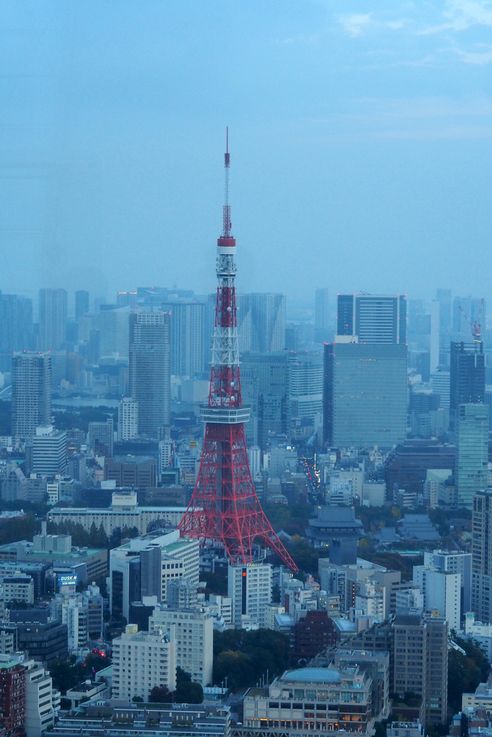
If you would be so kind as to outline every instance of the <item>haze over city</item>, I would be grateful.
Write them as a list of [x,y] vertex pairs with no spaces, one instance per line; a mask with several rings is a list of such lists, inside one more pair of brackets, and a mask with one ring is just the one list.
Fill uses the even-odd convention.
[[311,304],[313,287],[329,285],[335,291],[400,291],[414,297],[431,297],[437,285],[449,287],[456,293],[490,296],[488,261],[492,223],[491,167],[492,163],[492,3],[482,0],[438,0],[432,2],[300,0],[233,2],[88,1],[79,3],[4,0],[0,9],[2,125],[0,148],[2,157],[0,234],[4,255],[0,289],[33,295],[40,286],[90,287],[93,294],[110,295],[117,289],[157,283],[208,292],[215,286],[211,255],[219,231],[222,190],[221,160],[225,124],[231,129],[233,230],[239,241],[240,291],[280,291]]

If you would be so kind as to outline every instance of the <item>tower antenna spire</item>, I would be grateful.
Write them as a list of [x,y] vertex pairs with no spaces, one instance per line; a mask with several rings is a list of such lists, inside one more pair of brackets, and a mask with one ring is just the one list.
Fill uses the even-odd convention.
[[229,144],[228,127],[226,127],[226,148],[224,156],[225,184],[225,193],[223,211],[223,231],[222,233],[223,237],[230,237],[232,232],[231,215],[231,210],[229,202],[229,179],[230,161]]

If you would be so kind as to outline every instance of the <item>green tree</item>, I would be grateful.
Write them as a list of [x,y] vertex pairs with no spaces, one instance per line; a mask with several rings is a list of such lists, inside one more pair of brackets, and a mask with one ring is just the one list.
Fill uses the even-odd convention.
[[149,695],[149,701],[152,703],[168,703],[173,700],[173,695],[166,686],[162,685],[153,687]]
[[178,667],[176,673],[176,690],[174,696],[175,703],[180,703],[199,704],[203,702],[203,688],[199,683],[193,682],[189,673]]
[[474,641],[457,637],[453,637],[454,642],[463,650],[465,651],[465,655],[455,649],[451,649],[449,653],[448,668],[448,701],[450,706],[455,712],[461,710],[462,694],[465,692],[470,692],[474,691],[479,683],[487,680],[489,669],[489,664],[487,659],[478,645]]
[[267,671],[273,676],[282,672],[289,666],[289,639],[282,633],[262,629],[254,631],[248,631],[238,629],[214,633],[214,683],[221,684],[227,677],[227,686],[233,690],[254,685]]

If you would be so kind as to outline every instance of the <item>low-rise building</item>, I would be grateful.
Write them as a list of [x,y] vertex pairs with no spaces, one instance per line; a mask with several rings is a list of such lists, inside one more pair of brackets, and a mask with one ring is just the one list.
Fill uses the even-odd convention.
[[371,704],[372,678],[357,666],[341,669],[333,667],[325,668],[303,668],[287,671],[265,688],[251,688],[246,693],[243,706],[243,724],[246,729],[261,729],[262,735],[282,734],[291,737],[323,732],[354,733],[361,735],[370,735],[373,727],[374,717]]
[[144,734],[155,735],[162,737],[200,737],[230,737],[231,728],[229,707],[209,705],[164,705],[148,703],[144,705],[132,704],[123,705],[109,701],[96,704],[91,703],[83,704],[74,714],[63,714],[57,721],[55,728],[46,731],[44,737],[72,737],[76,734],[92,734],[97,733],[98,737],[116,737],[136,735],[140,737]]

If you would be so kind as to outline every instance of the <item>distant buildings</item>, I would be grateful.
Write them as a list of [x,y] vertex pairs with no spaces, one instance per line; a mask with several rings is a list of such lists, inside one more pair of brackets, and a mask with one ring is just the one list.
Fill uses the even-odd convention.
[[160,311],[131,313],[130,319],[129,368],[130,394],[139,404],[139,434],[157,438],[162,429],[170,424],[170,314]]
[[27,353],[15,353],[12,360],[12,433],[14,437],[26,440],[33,437],[39,425],[48,425],[51,421],[51,358],[49,354]]

